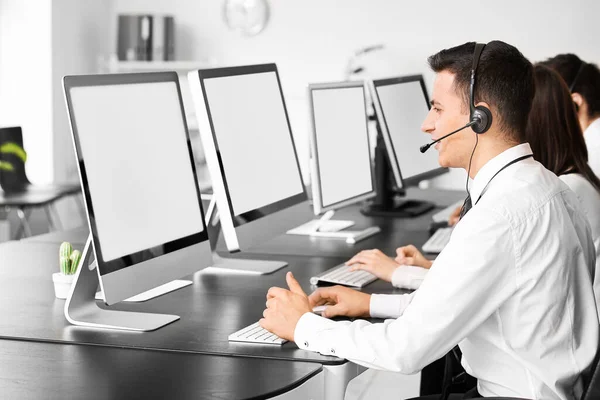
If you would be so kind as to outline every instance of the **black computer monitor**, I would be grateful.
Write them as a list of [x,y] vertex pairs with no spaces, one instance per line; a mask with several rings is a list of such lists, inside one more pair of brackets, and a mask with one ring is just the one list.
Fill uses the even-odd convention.
[[374,204],[364,210],[367,215],[393,215],[401,217],[415,216],[428,211],[435,206],[431,203],[420,201],[396,201],[396,195],[403,195],[407,187],[417,185],[420,181],[430,179],[447,172],[447,168],[440,167],[436,152],[420,153],[420,146],[431,138],[420,130],[430,108],[429,98],[422,75],[407,76],[375,80],[369,83],[370,92],[374,107],[378,130],[378,142],[376,152],[377,197]]
[[[97,264],[96,270],[106,303],[110,305],[147,290],[195,272],[212,264],[211,250],[202,209],[198,184],[177,74],[173,72],[160,73],[66,76],[63,81],[67,106],[93,245],[93,250]],[[85,311],[80,297],[72,292],[66,304],[74,312],[66,315],[70,321],[81,325],[142,330],[152,330],[152,314],[141,314],[141,327],[126,325],[135,319],[124,313],[105,314],[92,303],[93,316],[79,315],[82,321],[73,316],[78,306]],[[93,279],[86,265],[78,269],[88,278]],[[95,292],[94,283],[89,283],[93,290],[92,297]],[[91,251],[89,242],[85,251]]]
[[[246,250],[257,244],[284,233],[306,221],[308,204],[276,64],[257,65],[190,71],[188,77],[199,125],[199,129],[219,213],[221,227],[227,248],[231,253]],[[268,273],[288,264],[284,262],[271,268],[266,260],[256,266],[255,272]]]

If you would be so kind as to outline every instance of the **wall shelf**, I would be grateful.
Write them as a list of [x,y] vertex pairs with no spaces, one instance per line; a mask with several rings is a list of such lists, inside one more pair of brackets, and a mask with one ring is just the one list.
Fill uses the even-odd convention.
[[139,72],[168,71],[175,71],[181,74],[191,70],[209,68],[213,68],[217,66],[217,63],[213,59],[193,61],[119,61],[113,55],[107,60],[101,61],[100,70],[105,73],[116,73]]

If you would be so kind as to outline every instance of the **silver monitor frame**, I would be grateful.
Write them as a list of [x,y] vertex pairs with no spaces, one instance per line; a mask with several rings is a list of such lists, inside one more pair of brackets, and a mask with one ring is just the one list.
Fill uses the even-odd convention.
[[277,68],[275,64],[256,65],[198,70],[190,71],[187,76],[194,102],[200,135],[212,181],[214,195],[219,212],[221,228],[228,251],[232,253],[243,251],[285,233],[291,228],[306,222],[306,215],[308,195],[302,182],[302,192],[291,197],[261,208],[256,215],[244,221],[234,215],[221,157],[219,156],[217,139],[204,86],[204,79],[267,72],[275,72],[288,126],[288,131],[293,147],[299,174],[302,179],[296,150]]
[[[64,77],[63,84],[68,116],[72,134],[73,143],[78,162],[79,179],[83,189],[87,220],[91,233],[94,255],[98,265],[96,269],[100,285],[103,292],[106,304],[111,305],[152,288],[193,273],[212,265],[212,257],[207,227],[205,223],[196,171],[177,73],[173,72],[158,72],[156,73],[89,75],[70,76]],[[171,247],[158,256],[149,256],[136,263],[131,260],[129,264],[118,269],[110,268],[102,256],[102,252],[92,206],[92,196],[88,187],[85,169],[85,158],[79,143],[79,133],[70,93],[71,88],[90,86],[155,83],[158,82],[172,82],[176,85],[189,155],[190,166],[193,172],[203,226],[202,232],[170,242]]]
[[412,75],[368,81],[368,85],[379,126],[382,134],[392,173],[397,189],[406,189],[407,187],[416,185],[419,181],[433,178],[449,171],[448,168],[439,167],[415,176],[405,179],[402,174],[398,159],[387,124],[379,96],[376,89],[380,86],[394,85],[398,84],[414,82],[419,82],[422,90],[427,107],[430,108],[429,98],[422,75]]
[[365,132],[367,136],[368,155],[371,161],[371,142],[369,135],[368,124],[366,88],[364,81],[345,81],[343,82],[317,83],[308,85],[308,94],[310,107],[311,123],[310,145],[311,155],[311,164],[310,168],[312,187],[314,215],[318,215],[325,212],[345,207],[375,197],[376,193],[375,179],[372,162],[370,161],[371,191],[358,195],[348,199],[325,206],[323,204],[319,161],[318,157],[317,134],[313,96],[313,92],[317,90],[321,90],[345,88],[355,88],[359,87],[363,89],[363,97],[365,112]]

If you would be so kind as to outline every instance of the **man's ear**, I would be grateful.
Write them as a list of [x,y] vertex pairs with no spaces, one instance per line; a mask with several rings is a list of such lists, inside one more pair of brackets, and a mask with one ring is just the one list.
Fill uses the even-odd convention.
[[572,93],[571,97],[572,97],[573,102],[579,107],[581,107],[584,102],[584,99],[582,95],[578,93]]

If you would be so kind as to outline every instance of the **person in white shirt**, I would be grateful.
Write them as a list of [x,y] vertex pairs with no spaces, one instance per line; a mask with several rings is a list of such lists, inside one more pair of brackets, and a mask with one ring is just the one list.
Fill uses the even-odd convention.
[[589,165],[597,176],[600,176],[600,70],[597,65],[583,61],[579,57],[574,54],[560,54],[541,63],[557,71],[565,81],[571,93],[573,101],[576,105],[577,113],[583,132],[589,155]]
[[[499,40],[486,45],[479,58],[474,52],[479,46],[469,43],[442,51],[430,57],[429,62],[436,74],[431,110],[421,128],[435,139],[474,120],[472,106],[488,108],[489,115],[477,118],[475,125],[443,140],[436,145],[442,167],[463,167],[473,179],[470,194],[472,207],[457,225],[448,245],[435,261],[420,288],[411,295],[371,295],[340,286],[318,289],[308,298],[290,272],[286,275],[289,289],[269,288],[261,326],[283,338],[294,341],[302,349],[345,358],[365,366],[410,374],[446,354],[458,344],[462,352],[462,364],[467,372],[478,380],[476,396],[508,396],[538,399],[579,399],[583,391],[583,374],[588,372],[597,348],[599,327],[590,272],[596,262],[589,224],[574,193],[553,174],[532,158],[530,146],[522,141],[534,92],[532,64],[515,48]],[[377,317],[387,319],[382,323],[371,323],[365,320],[335,321],[312,314],[312,306],[329,303],[324,316]],[[472,128],[480,128],[488,118],[488,131],[478,135]],[[471,80],[472,70],[477,73],[474,85]],[[408,296],[412,299],[407,307],[402,308]],[[467,95],[474,86],[474,96]]]
[[[548,169],[553,172],[574,191],[590,224],[596,255],[595,268],[592,272],[594,279],[594,288],[597,308],[600,308],[600,181],[587,163],[588,155],[586,145],[569,90],[565,82],[557,72],[542,64],[536,64],[534,68],[535,86],[536,90],[525,134],[525,140],[530,144],[535,159]],[[378,251],[366,251],[360,253],[347,262],[356,270],[365,270],[370,272],[400,288],[415,289],[419,287],[432,263],[428,260],[413,246],[407,246],[397,249],[397,258],[393,260]]]

